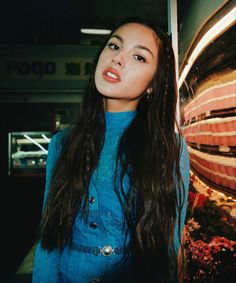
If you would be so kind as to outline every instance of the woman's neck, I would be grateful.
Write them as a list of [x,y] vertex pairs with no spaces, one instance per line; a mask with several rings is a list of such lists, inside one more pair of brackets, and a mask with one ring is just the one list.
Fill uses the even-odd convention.
[[107,112],[106,110],[105,115],[106,129],[123,129],[127,128],[136,115],[137,111],[135,110],[129,110],[131,111],[113,112]]
[[104,107],[104,111],[109,112],[121,112],[134,111],[137,109],[138,101],[136,100],[128,100],[114,99],[104,98],[103,101]]

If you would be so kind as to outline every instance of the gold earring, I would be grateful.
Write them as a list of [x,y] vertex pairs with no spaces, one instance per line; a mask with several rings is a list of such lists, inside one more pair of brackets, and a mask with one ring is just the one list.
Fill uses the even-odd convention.
[[149,87],[146,92],[147,94],[146,93],[146,98],[149,99],[152,97],[152,89],[153,88]]

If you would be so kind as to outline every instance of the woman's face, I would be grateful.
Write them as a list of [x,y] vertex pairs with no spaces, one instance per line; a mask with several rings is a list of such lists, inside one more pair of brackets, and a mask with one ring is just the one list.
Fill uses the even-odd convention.
[[157,68],[158,42],[157,37],[154,31],[148,27],[137,23],[130,23],[122,26],[114,32],[102,52],[99,58],[95,73],[95,84],[97,89],[105,98],[105,104],[108,111],[113,111],[132,110],[136,109],[139,100],[144,92],[147,90]]

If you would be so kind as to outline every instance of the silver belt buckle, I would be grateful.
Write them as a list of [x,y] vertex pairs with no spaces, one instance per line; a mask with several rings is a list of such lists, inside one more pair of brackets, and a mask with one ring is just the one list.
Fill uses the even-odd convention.
[[112,254],[114,250],[113,249],[110,245],[105,245],[101,250],[101,254],[105,256],[110,256]]

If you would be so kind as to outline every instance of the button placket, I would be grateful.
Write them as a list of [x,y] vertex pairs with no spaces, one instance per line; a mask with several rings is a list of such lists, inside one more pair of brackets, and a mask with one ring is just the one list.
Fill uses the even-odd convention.
[[91,212],[95,212],[98,211],[98,196],[96,188],[94,185],[93,181],[91,180],[89,188],[89,200],[88,198],[89,205],[89,209]]
[[96,222],[91,222],[89,225],[89,227],[93,229],[97,229],[98,225]]
[[94,196],[90,196],[89,201],[90,204],[94,204],[95,202],[95,197]]
[[[91,180],[89,188],[89,200],[88,198],[89,204],[89,211],[91,212],[90,217],[91,215],[89,222],[89,227],[94,230],[96,230],[98,227],[99,226],[97,222],[98,221],[97,217],[98,213],[98,196],[96,188],[94,185],[93,181]],[[96,215],[95,217],[93,216]]]

